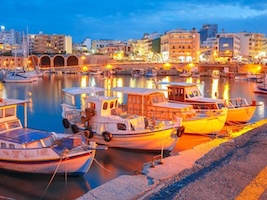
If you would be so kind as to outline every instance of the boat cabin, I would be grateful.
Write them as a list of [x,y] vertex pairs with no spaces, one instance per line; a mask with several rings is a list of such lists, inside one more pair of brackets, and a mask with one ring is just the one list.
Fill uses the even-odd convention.
[[118,107],[118,97],[96,96],[86,97],[85,100],[86,107],[85,112],[86,118],[91,121],[89,122],[92,127],[92,129],[97,131],[101,133],[107,130],[110,131],[126,131],[141,130],[145,128],[144,119],[142,116],[134,115],[130,115],[123,112],[122,109]]
[[220,109],[226,106],[224,101],[220,99],[205,98],[201,93],[198,87],[195,83],[177,82],[173,83],[171,81],[167,87],[168,89],[168,100],[171,102],[180,102],[193,104],[194,109]]
[[[27,100],[5,99],[6,100],[0,99],[0,148],[4,149],[25,148],[34,148],[43,147],[47,145],[52,145],[54,140],[53,133],[49,134],[45,133],[45,134],[40,133],[40,131],[31,129],[30,128],[26,128],[27,124]],[[20,120],[17,116],[17,105],[24,105],[24,128]]]
[[154,89],[142,88],[120,87],[116,88],[113,88],[113,91],[121,92],[128,95],[126,104],[127,112],[131,114],[135,114],[148,117],[149,118],[154,118],[158,120],[175,120],[179,117],[185,120],[196,116],[196,112],[193,109],[192,105],[172,103],[167,101],[164,92],[165,90]]

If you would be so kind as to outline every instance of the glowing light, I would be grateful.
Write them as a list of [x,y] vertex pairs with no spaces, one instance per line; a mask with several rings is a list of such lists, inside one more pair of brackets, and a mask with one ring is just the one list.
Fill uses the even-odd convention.
[[189,66],[190,67],[194,67],[194,63],[190,63]]
[[106,69],[112,69],[112,65],[108,64],[106,67]]
[[172,66],[171,65],[170,63],[166,63],[163,65],[164,69],[168,69]]
[[229,83],[228,82],[224,85],[223,98],[224,99],[229,99]]
[[212,91],[211,96],[213,98],[217,98],[219,96],[218,89],[218,83],[219,79],[213,79],[212,84],[212,88],[211,93]]
[[81,80],[81,87],[86,87],[87,86],[86,81],[86,77],[84,75]]

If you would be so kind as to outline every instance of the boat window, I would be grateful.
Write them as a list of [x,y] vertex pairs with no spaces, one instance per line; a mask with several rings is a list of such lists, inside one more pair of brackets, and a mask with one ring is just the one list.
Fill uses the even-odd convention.
[[104,102],[103,106],[103,110],[106,110],[108,107],[108,103],[106,102]]
[[112,102],[114,101],[110,102],[110,108],[112,109],[114,106],[114,102]]
[[117,126],[118,130],[126,130],[126,125],[122,123],[118,123]]
[[5,117],[14,116],[15,114],[15,107],[9,107],[11,108],[6,108],[5,111]]
[[168,96],[170,100],[174,100],[174,96],[172,91],[169,91],[169,92]]
[[6,143],[1,142],[1,148],[6,148]]
[[190,94],[188,94],[191,98],[195,96],[194,95],[192,91],[190,92],[188,93]]
[[165,102],[165,98],[164,95],[159,95],[158,98],[159,102]]
[[88,104],[88,108],[96,109],[95,108],[95,103],[89,102]]
[[220,109],[225,107],[226,106],[222,103],[218,103],[219,110]]
[[51,146],[53,142],[53,141],[52,137],[49,137],[42,139],[44,146],[44,147]]
[[12,121],[14,122],[9,122],[7,123],[10,130],[11,129],[12,129],[20,127],[20,125],[19,121]]
[[199,96],[198,93],[198,91],[193,91],[195,97]]
[[158,103],[159,101],[157,96],[153,96],[152,99],[153,104],[154,103]]
[[13,144],[9,144],[9,148],[11,149],[15,149],[15,145]]
[[0,109],[0,118],[3,118],[3,109]]

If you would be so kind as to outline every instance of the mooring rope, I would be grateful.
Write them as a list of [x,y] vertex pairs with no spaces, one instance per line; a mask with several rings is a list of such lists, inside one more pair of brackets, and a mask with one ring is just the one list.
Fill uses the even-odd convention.
[[1,196],[0,194],[0,199],[7,200],[16,200],[14,199],[9,197]]
[[53,174],[47,186],[42,194],[42,196],[38,199],[41,200],[49,187],[53,180],[56,174],[61,163],[63,159],[63,156],[62,156]]
[[94,160],[101,168],[110,173],[117,175],[126,175],[137,172],[140,174],[141,172],[138,171],[138,170],[143,168],[144,165],[149,163],[151,162],[143,163],[142,165],[131,171],[126,172],[122,173],[119,173],[113,172],[104,167],[100,162],[95,159],[97,158],[94,158]]

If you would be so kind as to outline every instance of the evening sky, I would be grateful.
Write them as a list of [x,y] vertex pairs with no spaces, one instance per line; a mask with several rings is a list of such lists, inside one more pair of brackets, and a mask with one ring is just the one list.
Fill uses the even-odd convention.
[[145,33],[151,33],[156,32],[160,33],[179,28],[189,30],[195,27],[198,31],[204,23],[213,24],[218,24],[218,31],[233,32],[237,33],[243,31],[267,34],[267,4],[266,0],[234,0],[211,0],[207,1],[191,0],[116,0],[74,0],[27,0],[23,1],[17,0],[1,0],[0,25],[6,26],[6,30],[14,29],[17,31],[23,31],[32,34],[37,34],[41,31],[46,34],[63,34],[72,36],[74,42],[82,42],[87,36],[93,40],[100,39],[114,39],[118,40],[141,39]]

